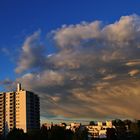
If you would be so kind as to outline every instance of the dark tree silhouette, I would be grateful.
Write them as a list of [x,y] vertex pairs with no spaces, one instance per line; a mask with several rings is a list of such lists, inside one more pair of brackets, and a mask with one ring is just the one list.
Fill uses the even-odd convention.
[[48,129],[43,125],[40,130],[40,139],[43,140],[48,140]]
[[116,130],[113,128],[107,128],[107,140],[117,140]]
[[52,126],[51,130],[49,130],[48,135],[48,140],[56,140],[60,139],[61,140],[65,140],[65,129],[63,127],[57,126]]
[[18,129],[14,128],[15,129],[11,130],[7,136],[7,140],[26,140],[26,138],[27,138],[22,129]]
[[77,128],[75,133],[74,134],[73,140],[88,140],[88,133],[87,129],[85,129]]
[[95,122],[94,121],[90,121],[89,125],[95,125]]

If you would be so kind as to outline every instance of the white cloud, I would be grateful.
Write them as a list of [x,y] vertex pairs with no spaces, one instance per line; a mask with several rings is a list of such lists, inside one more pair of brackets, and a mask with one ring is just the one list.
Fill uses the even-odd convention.
[[67,47],[72,46],[79,46],[83,40],[89,39],[98,38],[98,37],[100,33],[99,30],[100,32],[100,21],[95,21],[91,23],[86,23],[86,22],[79,24],[75,25],[65,26],[59,29],[55,32],[55,36],[54,38],[57,43],[58,43],[59,47],[65,48],[67,45]]

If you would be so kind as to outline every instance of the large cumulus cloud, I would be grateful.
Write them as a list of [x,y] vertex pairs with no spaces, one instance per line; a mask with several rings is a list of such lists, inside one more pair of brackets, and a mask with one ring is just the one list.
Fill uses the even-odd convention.
[[41,115],[45,117],[54,116],[58,116],[80,118],[104,118],[129,117],[139,119],[140,115],[139,111],[140,99],[140,47],[140,18],[138,15],[122,16],[119,20],[111,24],[105,25],[101,21],[85,22],[75,25],[66,25],[52,32],[51,33],[54,41],[57,48],[53,55],[49,55],[45,51],[45,46],[40,43],[39,39],[40,37],[39,32],[37,32],[27,38],[22,48],[19,61],[16,68],[16,73],[23,73],[21,77],[17,78],[17,81],[21,82],[25,89],[32,90],[37,93],[38,93],[41,98]]

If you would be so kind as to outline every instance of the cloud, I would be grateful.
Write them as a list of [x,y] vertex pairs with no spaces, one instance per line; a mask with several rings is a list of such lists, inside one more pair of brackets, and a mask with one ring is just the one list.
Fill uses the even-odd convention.
[[26,39],[22,47],[16,69],[16,73],[21,73],[22,76],[17,78],[16,82],[20,81],[25,89],[31,90],[37,93],[41,99],[41,115],[44,117],[58,116],[80,118],[112,118],[123,117],[121,118],[129,117],[139,119],[140,115],[138,106],[140,105],[139,101],[140,99],[139,86],[140,82],[139,77],[140,65],[140,17],[137,15],[131,15],[129,16],[123,16],[117,21],[111,24],[105,25],[101,21],[85,22],[75,25],[66,25],[50,33],[55,43],[56,50],[52,55],[48,55],[46,51],[46,46],[40,43],[40,32],[36,32],[34,33]]
[[10,53],[10,51],[5,47],[4,47],[0,49],[0,51],[6,55],[9,55]]
[[[91,23],[89,23],[85,22],[80,24],[67,26],[63,27],[59,29],[55,32],[55,36],[54,38],[60,48],[61,47],[78,46],[82,43],[86,42],[86,43],[90,40],[94,40],[94,43],[101,43],[101,41],[106,41],[102,43],[107,43],[108,40],[109,42],[109,43],[114,43],[117,45],[114,47],[121,47],[119,46],[125,47],[125,45],[127,46],[129,42],[134,41],[138,41],[139,37],[139,35],[140,27],[139,29],[140,19],[138,15],[132,15],[130,16],[122,16],[119,21],[116,21],[115,23],[103,26],[101,26],[101,21],[95,21]],[[109,44],[111,45],[109,46],[115,45],[113,44]],[[140,45],[136,46],[139,47],[139,46]]]
[[111,80],[117,77],[115,76],[117,75],[108,75],[104,77],[103,80]]
[[18,65],[15,70],[17,74],[18,73],[21,73],[28,70],[33,69],[39,69],[45,66],[46,57],[44,51],[45,53],[45,48],[41,43],[39,39],[40,39],[40,31],[37,31],[26,39],[22,47],[22,53],[20,55],[19,62],[18,60]]
[[132,60],[134,61],[130,61],[125,64],[128,66],[135,66],[140,65],[140,60]]
[[3,85],[9,85],[13,83],[13,81],[8,78],[7,77],[4,81],[0,81],[0,84]]
[[[45,71],[44,71],[40,73],[27,73],[25,74],[21,77],[16,80],[20,82],[24,85],[24,86],[30,89],[33,89],[38,91],[39,92],[44,91],[44,87],[46,90],[46,87],[48,87],[61,86],[63,84],[64,80],[64,76],[60,74],[60,73],[56,71],[57,72],[50,70],[51,71],[47,70]],[[34,83],[34,85],[31,84]]]
[[140,73],[140,70],[136,69],[132,70],[129,72],[130,76],[134,76]]
[[75,47],[80,45],[82,41],[86,40],[87,39],[99,38],[98,37],[100,33],[99,31],[100,29],[100,23],[101,25],[100,21],[95,21],[91,23],[82,22],[81,24],[66,26],[65,26],[59,29],[55,32],[54,31],[55,35],[54,38],[56,42],[59,46],[60,47],[64,49],[67,45],[67,47],[71,46],[75,46]]

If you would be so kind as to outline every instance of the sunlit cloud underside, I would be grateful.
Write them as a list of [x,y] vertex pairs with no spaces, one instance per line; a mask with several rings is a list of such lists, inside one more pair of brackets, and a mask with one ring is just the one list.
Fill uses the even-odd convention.
[[[140,65],[140,17],[137,15],[131,15],[129,16],[123,16],[117,21],[111,24],[105,25],[102,21],[84,22],[74,25],[65,25],[49,33],[49,39],[53,40],[53,43],[57,49],[53,54],[47,56],[47,46],[40,42],[41,31],[38,31],[27,37],[22,47],[15,72],[23,76],[17,78],[15,82],[10,81],[10,87],[15,86],[16,81],[17,82],[21,82],[24,88],[35,92],[41,97],[41,117],[55,117],[60,116],[68,118],[134,118],[139,119],[140,117]],[[9,83],[5,81],[4,84]]]

